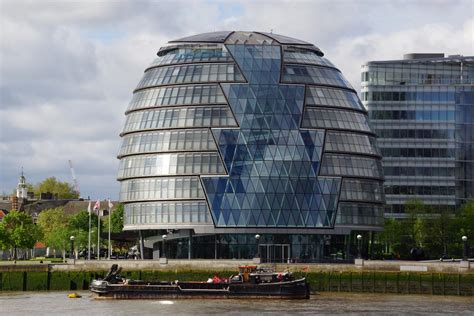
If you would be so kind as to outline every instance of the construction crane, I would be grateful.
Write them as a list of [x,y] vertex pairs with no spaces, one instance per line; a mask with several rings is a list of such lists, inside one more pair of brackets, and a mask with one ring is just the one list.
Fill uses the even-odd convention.
[[79,184],[78,183],[75,173],[73,165],[72,160],[68,160],[72,177],[73,179],[74,185],[74,189],[80,194]]

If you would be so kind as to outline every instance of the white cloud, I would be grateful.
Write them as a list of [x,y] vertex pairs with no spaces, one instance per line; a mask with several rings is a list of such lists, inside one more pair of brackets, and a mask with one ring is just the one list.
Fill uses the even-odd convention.
[[472,16],[473,2],[469,1],[315,1],[245,1],[229,3],[225,1],[17,1],[0,1],[0,192],[10,192],[15,185],[22,165],[31,182],[39,181],[48,176],[56,176],[63,180],[71,180],[67,160],[73,159],[84,197],[101,198],[118,196],[118,185],[115,180],[118,164],[116,157],[120,143],[119,134],[125,119],[123,114],[145,67],[152,61],[158,49],[169,40],[197,33],[221,30],[245,30],[270,31],[306,40],[320,47],[333,62],[340,67],[355,87],[359,87],[360,65],[369,60],[397,59],[407,52],[444,52],[452,54],[473,54],[473,27]]

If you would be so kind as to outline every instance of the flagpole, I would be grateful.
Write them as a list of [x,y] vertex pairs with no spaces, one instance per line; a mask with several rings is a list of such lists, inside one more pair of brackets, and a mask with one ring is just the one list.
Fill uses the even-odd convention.
[[108,215],[109,219],[108,240],[108,258],[110,261],[111,257],[111,222],[111,203],[109,198],[108,203],[108,208],[109,213]]
[[98,210],[98,232],[97,249],[97,260],[100,260],[100,207]]
[[88,260],[91,260],[91,203],[89,200],[88,213],[89,216],[88,221]]

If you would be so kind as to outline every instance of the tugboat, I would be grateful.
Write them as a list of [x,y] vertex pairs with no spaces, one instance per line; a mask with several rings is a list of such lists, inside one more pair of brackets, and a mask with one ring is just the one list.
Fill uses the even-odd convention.
[[171,282],[132,280],[120,277],[121,268],[115,263],[103,279],[93,280],[90,287],[91,291],[97,299],[170,299],[193,298],[259,298],[308,299],[310,295],[310,288],[305,278],[294,279],[290,272],[276,272],[266,269],[260,269],[255,266],[241,266],[237,275],[226,278],[220,278],[216,275],[206,281],[199,282],[193,281],[175,281]]

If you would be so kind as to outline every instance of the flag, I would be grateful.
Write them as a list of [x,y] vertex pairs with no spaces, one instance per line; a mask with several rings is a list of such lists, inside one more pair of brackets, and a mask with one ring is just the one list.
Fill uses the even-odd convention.
[[110,199],[108,201],[108,205],[109,209],[112,209],[113,207],[113,205]]
[[88,214],[91,214],[92,210],[91,209],[91,202],[89,201],[88,207],[87,211],[88,209]]
[[94,211],[98,211],[100,207],[100,200],[97,200],[97,201],[94,206],[93,209]]

